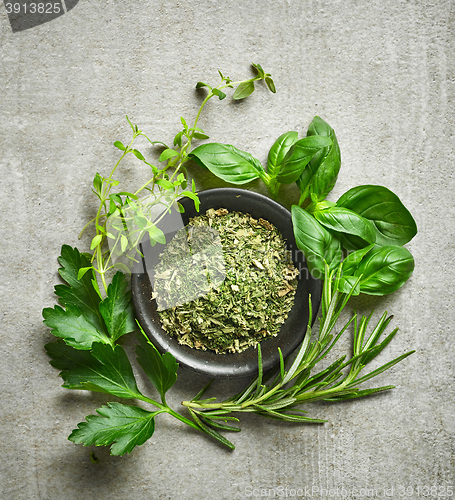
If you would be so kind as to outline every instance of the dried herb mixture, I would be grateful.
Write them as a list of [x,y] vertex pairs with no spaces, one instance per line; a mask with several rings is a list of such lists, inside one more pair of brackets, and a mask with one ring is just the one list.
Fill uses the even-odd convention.
[[210,209],[205,214],[191,219],[188,226],[178,231],[161,255],[154,277],[154,296],[157,300],[159,315],[164,329],[181,343],[196,348],[213,350],[217,353],[240,352],[256,344],[266,337],[276,336],[294,303],[298,271],[293,265],[281,234],[274,226],[264,219],[256,220],[248,214],[229,212],[225,209]]

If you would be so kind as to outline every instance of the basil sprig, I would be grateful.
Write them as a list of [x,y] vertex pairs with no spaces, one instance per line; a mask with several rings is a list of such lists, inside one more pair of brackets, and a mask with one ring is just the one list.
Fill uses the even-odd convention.
[[332,127],[317,115],[312,121],[305,137],[299,139],[297,131],[290,131],[283,134],[274,142],[268,154],[266,170],[254,156],[230,145],[215,143],[201,145],[192,151],[189,157],[218,177],[233,184],[242,185],[260,178],[269,189],[273,197],[277,196],[281,184],[296,184],[300,192],[298,204],[293,206],[291,211],[295,238],[298,248],[304,252],[309,269],[315,277],[324,277],[326,268],[333,270],[343,260],[342,275],[336,284],[341,292],[357,294],[361,292],[374,295],[384,295],[399,289],[410,276],[414,268],[414,260],[409,251],[402,247],[416,235],[417,227],[413,217],[396,195],[384,186],[368,185],[354,187],[341,196],[336,203],[324,199],[335,185],[341,165],[341,152],[336,135]]

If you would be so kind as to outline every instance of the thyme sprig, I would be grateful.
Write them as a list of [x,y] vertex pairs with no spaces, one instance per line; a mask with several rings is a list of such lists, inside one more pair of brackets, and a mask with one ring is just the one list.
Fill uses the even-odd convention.
[[[237,81],[233,81],[219,71],[220,81],[215,87],[201,81],[197,83],[196,88],[206,88],[208,92],[200,106],[192,124],[183,117],[179,118],[183,128],[175,135],[172,148],[161,141],[153,141],[127,117],[126,118],[132,130],[132,139],[126,146],[120,141],[115,141],[114,146],[121,151],[121,155],[107,176],[103,176],[98,173],[94,176],[92,190],[99,200],[99,206],[95,216],[84,226],[79,237],[92,225],[95,229],[95,234],[92,238],[90,248],[92,252],[91,265],[81,269],[80,278],[91,269],[101,281],[103,292],[107,292],[108,284],[105,276],[110,270],[119,269],[128,273],[135,260],[139,243],[148,233],[152,245],[165,242],[164,233],[159,229],[158,224],[168,211],[176,204],[183,210],[178,202],[179,198],[188,197],[193,200],[197,209],[199,202],[194,181],[188,189],[185,167],[195,141],[205,140],[210,137],[197,125],[207,103],[215,97],[222,101],[226,96],[223,90],[236,88],[232,97],[237,100],[244,99],[255,90],[255,82],[264,80],[271,91],[276,92],[270,73],[265,73],[260,64],[253,64],[257,74],[253,78]],[[133,193],[123,190],[112,192],[120,183],[114,177],[120,165],[127,156],[131,154],[151,169],[151,177]],[[140,137],[152,145],[159,145],[165,147],[159,156],[160,168],[149,162],[135,146]],[[161,214],[153,218],[149,217],[155,208],[161,208]]]
[[[365,374],[362,374],[367,365],[381,353],[397,333],[398,327],[384,337],[384,333],[392,318],[385,312],[374,326],[369,328],[373,313],[366,316],[354,312],[337,332],[338,321],[352,293],[340,293],[337,289],[337,281],[341,276],[341,269],[333,271],[326,270],[326,277],[324,281],[322,303],[317,335],[313,335],[311,305],[310,300],[310,316],[305,337],[294,360],[286,362],[280,352],[280,368],[273,374],[263,374],[260,345],[258,348],[258,360],[259,372],[256,378],[241,392],[222,402],[201,399],[208,386],[190,401],[182,401],[183,405],[189,408],[194,418],[208,425],[219,427],[219,420],[228,420],[231,413],[251,412],[260,415],[288,421],[321,423],[326,421],[308,417],[306,412],[299,408],[302,404],[318,401],[336,401],[363,397],[391,389],[395,386],[390,385],[360,390],[360,385],[390,368],[414,352],[410,351]],[[342,356],[323,369],[317,369],[343,335],[351,326],[353,331],[353,351],[351,357]]]

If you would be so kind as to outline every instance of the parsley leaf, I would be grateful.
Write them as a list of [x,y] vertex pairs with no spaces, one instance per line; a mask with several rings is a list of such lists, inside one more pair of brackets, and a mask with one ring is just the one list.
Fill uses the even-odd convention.
[[126,405],[114,402],[111,402],[96,411],[99,415],[90,415],[86,417],[86,422],[79,423],[77,429],[73,430],[68,439],[76,444],[91,445],[111,445],[111,455],[123,455],[132,451],[135,447],[143,444],[151,437],[154,431],[155,427],[154,417],[162,411],[149,412],[138,407]]
[[83,315],[76,306],[68,305],[66,310],[57,305],[55,308],[47,308],[43,309],[44,324],[52,329],[52,334],[63,339],[70,346],[76,349],[88,350],[92,348],[93,342],[101,342],[105,344],[111,344],[111,341],[106,334],[98,329]]
[[[137,360],[140,365],[146,374],[158,391],[164,403],[165,399],[165,393],[173,386],[176,381],[177,377],[178,364],[174,357],[171,353],[167,352],[161,355],[153,344],[144,338],[139,336],[140,345],[136,345]],[[140,328],[145,337],[145,334],[140,326]]]
[[[89,350],[94,342],[100,342],[113,346],[117,339],[135,329],[134,315],[131,292],[125,275],[118,270],[107,289],[107,297],[102,301],[95,285],[92,268],[88,268],[90,261],[86,255],[81,253],[76,249],[64,244],[59,261],[63,267],[59,269],[60,275],[69,285],[55,285],[55,291],[61,304],[66,307],[66,310],[59,306],[43,309],[44,323],[51,328],[54,335],[63,339],[70,346],[76,349]],[[80,269],[90,269],[81,275]]]
[[103,331],[104,329],[103,319],[99,310],[100,296],[94,287],[92,281],[95,277],[93,269],[88,270],[79,280],[78,277],[79,270],[83,268],[91,267],[90,256],[79,252],[77,248],[73,248],[68,245],[62,245],[61,254],[58,260],[62,267],[59,269],[59,273],[62,278],[68,285],[55,285],[55,292],[58,297],[61,304],[66,307],[71,305],[76,306],[84,317],[94,325],[98,330]]
[[99,310],[105,322],[108,331],[113,341],[115,341],[120,337],[136,329],[131,294],[126,277],[122,272],[118,271],[114,276],[107,290],[107,296],[99,305]]
[[74,349],[61,341],[46,344],[45,348],[48,354],[52,359],[50,363],[56,368],[62,370],[60,374],[64,381],[63,387],[70,389],[82,389],[111,394],[118,397],[130,399],[136,398],[144,399],[136,384],[131,365],[123,348],[118,345],[113,347],[100,343],[94,343],[91,351],[83,351]]

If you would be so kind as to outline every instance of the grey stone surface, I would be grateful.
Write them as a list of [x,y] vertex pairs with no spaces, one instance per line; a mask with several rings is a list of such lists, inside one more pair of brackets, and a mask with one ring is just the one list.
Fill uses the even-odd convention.
[[[353,498],[384,497],[384,488],[396,499],[406,486],[405,498],[418,498],[417,486],[453,487],[454,455],[453,357],[454,153],[454,4],[451,0],[293,1],[185,1],[107,2],[81,1],[72,11],[49,23],[18,33],[12,33],[4,6],[0,6],[0,145],[2,236],[1,269],[2,322],[0,332],[1,415],[0,494],[1,499],[235,499],[267,493],[297,493],[306,498]],[[399,333],[382,360],[414,348],[417,353],[382,377],[380,384],[394,383],[398,388],[383,396],[345,404],[314,406],[311,414],[329,419],[323,426],[293,426],[253,417],[242,419],[242,433],[232,436],[238,448],[231,454],[170,418],[158,418],[156,433],[148,443],[123,458],[109,456],[108,449],[95,449],[100,463],[91,464],[90,449],[74,445],[65,439],[78,422],[107,400],[102,396],[64,391],[42,348],[52,337],[42,324],[41,307],[54,305],[53,285],[58,282],[56,258],[63,242],[85,248],[89,239],[77,240],[77,233],[97,208],[89,187],[95,171],[106,174],[118,157],[112,141],[129,139],[126,113],[154,139],[170,142],[180,126],[179,116],[193,117],[201,97],[193,89],[198,80],[217,82],[217,68],[236,79],[248,75],[250,62],[259,62],[274,76],[278,92],[274,96],[262,88],[244,103],[211,102],[200,123],[215,140],[234,144],[264,160],[276,136],[293,128],[303,134],[315,113],[329,121],[337,132],[343,156],[342,170],[331,200],[358,183],[384,184],[397,193],[415,216],[420,234],[408,245],[416,259],[415,274],[402,290],[386,298],[356,300],[356,309],[393,312]],[[204,379],[183,370],[169,400],[176,405],[199,389]],[[121,176],[127,187],[141,185],[148,173],[135,161],[124,164]],[[220,184],[192,169],[201,188]],[[219,383],[217,391],[230,393],[229,383]],[[142,149],[153,159],[157,153],[144,145]],[[288,204],[293,193],[284,193],[282,201]]]

